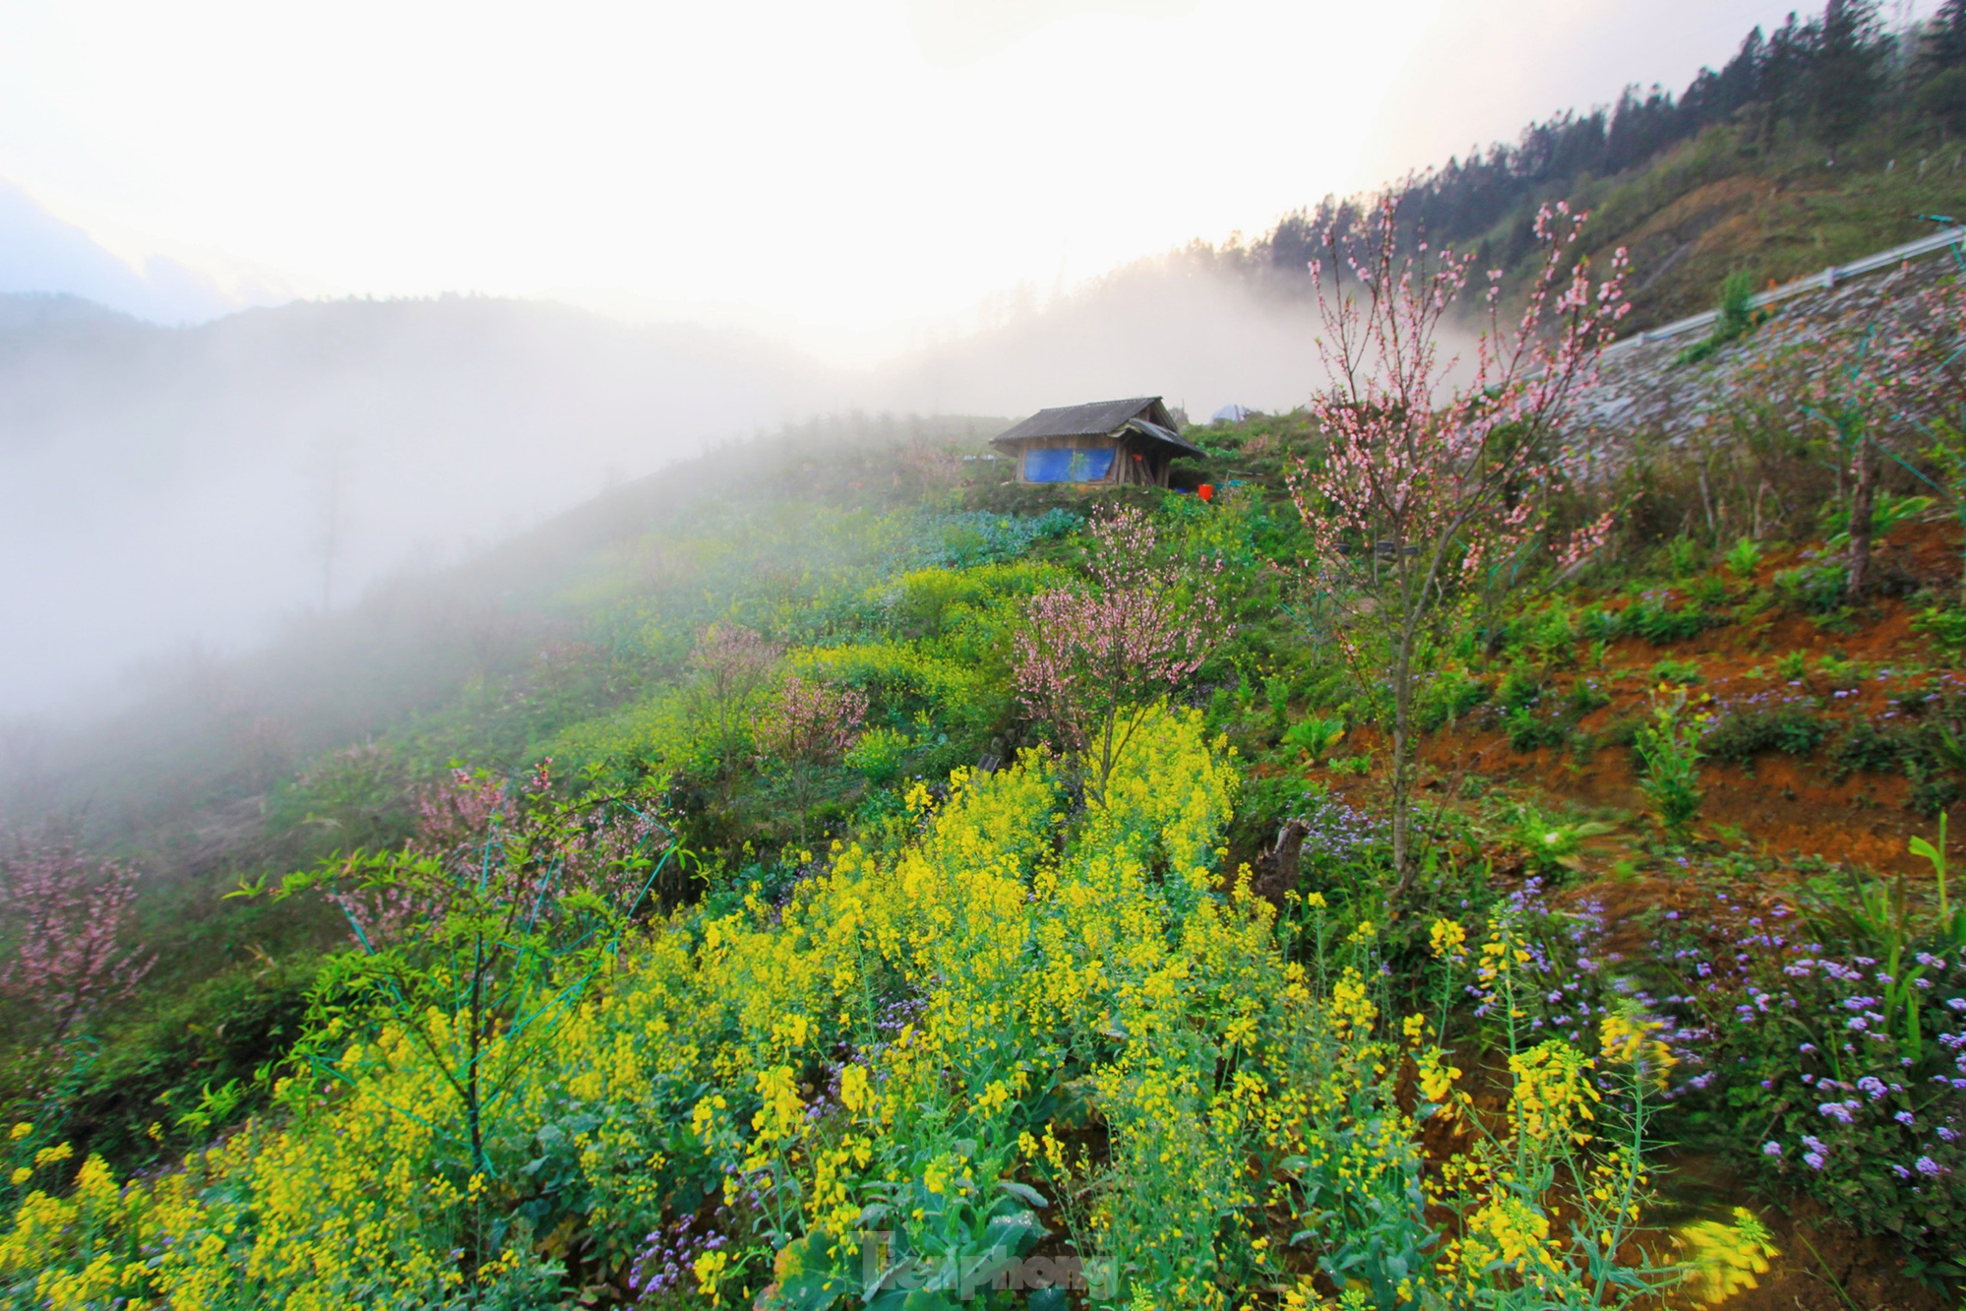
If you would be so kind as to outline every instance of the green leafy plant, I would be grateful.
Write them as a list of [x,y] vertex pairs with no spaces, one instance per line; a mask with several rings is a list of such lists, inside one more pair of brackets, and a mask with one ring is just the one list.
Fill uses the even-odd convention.
[[1545,684],[1541,676],[1526,666],[1519,664],[1511,668],[1500,684],[1495,697],[1497,703],[1506,711],[1517,711],[1535,703],[1540,697]]
[[1674,577],[1685,578],[1699,571],[1704,566],[1706,553],[1705,548],[1691,537],[1683,535],[1672,539],[1665,544],[1663,551],[1665,570]]
[[1517,802],[1506,811],[1509,822],[1508,835],[1511,841],[1522,850],[1533,865],[1547,872],[1557,870],[1575,871],[1581,868],[1580,853],[1590,839],[1615,832],[1615,826],[1599,821],[1562,821],[1527,802]]
[[1713,759],[1743,763],[1769,751],[1802,756],[1813,751],[1827,735],[1828,726],[1811,707],[1792,705],[1772,709],[1739,711],[1719,718],[1703,733],[1700,740],[1703,753]]
[[1625,611],[1625,628],[1654,645],[1666,645],[1691,639],[1715,623],[1713,616],[1699,606],[1677,606],[1663,596],[1642,596]]
[[1640,785],[1662,829],[1672,840],[1684,839],[1701,808],[1705,796],[1699,786],[1700,751],[1697,725],[1685,712],[1685,698],[1682,692],[1655,705],[1649,722],[1639,729],[1632,744],[1641,768]]
[[1610,704],[1611,700],[1594,679],[1580,678],[1565,692],[1563,700],[1566,712],[1573,720],[1581,719],[1599,709]]
[[1656,682],[1690,686],[1700,683],[1703,677],[1698,664],[1693,662],[1668,659],[1654,663],[1650,676]]
[[1683,366],[1702,362],[1710,358],[1724,346],[1753,332],[1768,316],[1768,311],[1753,309],[1752,300],[1755,290],[1754,278],[1747,270],[1738,269],[1726,275],[1720,286],[1715,320],[1708,336],[1681,351],[1675,358],[1675,364]]
[[1759,566],[1763,555],[1761,545],[1751,537],[1741,537],[1729,551],[1725,558],[1726,568],[1739,579],[1750,578]]
[[1896,726],[1881,726],[1866,719],[1853,720],[1831,746],[1830,757],[1840,780],[1858,772],[1878,774],[1897,772],[1917,751],[1914,733]]
[[885,728],[875,728],[862,732],[842,760],[847,766],[861,773],[876,786],[890,785],[899,775],[915,743],[909,736],[896,730]]
[[[1899,524],[1917,518],[1932,507],[1932,497],[1922,495],[1898,496],[1881,489],[1876,495],[1871,514],[1873,538],[1882,538]],[[1839,548],[1849,543],[1849,507],[1840,501],[1826,507],[1824,518],[1828,545]]]
[[1523,753],[1547,746],[1559,745],[1571,737],[1568,724],[1538,716],[1532,708],[1523,705],[1508,713],[1503,725],[1512,749]]
[[1426,731],[1435,731],[1444,725],[1454,723],[1489,700],[1493,694],[1488,685],[1480,679],[1463,671],[1449,671],[1428,685],[1420,695],[1416,718],[1419,726]]
[[1776,572],[1773,581],[1776,594],[1785,607],[1795,612],[1810,615],[1830,615],[1843,606],[1846,598],[1844,568],[1833,563],[1800,566]]
[[1930,638],[1939,646],[1949,651],[1966,650],[1966,610],[1954,607],[1933,605],[1920,610],[1912,620],[1913,631]]
[[1846,690],[1857,686],[1860,680],[1860,669],[1856,662],[1833,653],[1826,653],[1817,661],[1816,670],[1832,689]]
[[1345,725],[1342,718],[1328,718],[1315,717],[1302,720],[1292,726],[1284,733],[1282,741],[1284,745],[1308,757],[1314,762],[1322,760],[1345,736]]
[[1908,853],[1926,860],[1932,868],[1938,896],[1938,914],[1941,930],[1957,944],[1966,945],[1966,907],[1954,912],[1949,903],[1947,842],[1948,834],[1948,815],[1942,812],[1938,817],[1939,821],[1938,841],[1936,845],[1921,836],[1914,836],[1909,840]]

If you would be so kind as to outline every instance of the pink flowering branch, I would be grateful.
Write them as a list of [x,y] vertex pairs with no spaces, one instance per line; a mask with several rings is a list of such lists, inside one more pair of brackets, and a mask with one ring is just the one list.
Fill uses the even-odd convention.
[[1089,793],[1098,798],[1147,707],[1181,686],[1205,661],[1222,629],[1216,583],[1221,561],[1174,568],[1160,562],[1158,531],[1152,519],[1136,508],[1123,507],[1093,521],[1087,585],[1049,590],[1032,598],[1015,641],[1015,684],[1029,713],[1048,721],[1085,768]]
[[755,629],[732,623],[717,623],[703,629],[688,662],[696,694],[710,721],[718,774],[728,794],[729,778],[742,747],[747,716],[772,669],[778,664],[782,649]]
[[12,945],[0,969],[0,995],[38,1017],[41,1041],[52,1047],[61,1044],[102,1007],[131,997],[155,960],[129,944],[138,872],[117,862],[92,860],[78,851],[73,837],[49,826],[34,834],[15,832],[0,838],[0,923]]
[[1396,200],[1387,198],[1356,243],[1325,234],[1335,260],[1311,262],[1323,327],[1316,346],[1330,385],[1311,399],[1309,412],[1328,445],[1322,461],[1299,460],[1289,476],[1290,493],[1313,543],[1310,577],[1350,608],[1338,639],[1358,669],[1366,663],[1350,629],[1375,629],[1388,647],[1394,707],[1394,855],[1403,883],[1411,868],[1409,800],[1413,769],[1412,712],[1421,637],[1444,600],[1483,575],[1502,576],[1545,544],[1566,564],[1582,560],[1602,544],[1612,525],[1607,515],[1564,542],[1549,542],[1551,494],[1574,479],[1576,459],[1560,439],[1576,396],[1595,381],[1598,357],[1625,312],[1626,252],[1614,253],[1605,279],[1594,282],[1578,245],[1585,219],[1561,204],[1540,210],[1534,228],[1545,253],[1515,323],[1502,320],[1500,271],[1487,274],[1483,330],[1466,377],[1462,361],[1441,352],[1442,329],[1468,284],[1473,258],[1419,244],[1413,254],[1403,253]]
[[865,692],[790,675],[757,727],[756,738],[762,753],[787,765],[799,814],[800,843],[806,842],[806,820],[817,770],[840,760],[857,738],[869,704]]

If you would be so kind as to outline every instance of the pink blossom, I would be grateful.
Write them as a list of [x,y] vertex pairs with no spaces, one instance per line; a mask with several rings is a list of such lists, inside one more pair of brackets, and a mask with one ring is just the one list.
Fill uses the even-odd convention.
[[32,834],[16,832],[0,836],[0,922],[13,945],[0,970],[0,994],[38,1014],[42,1041],[59,1045],[101,1007],[130,997],[155,960],[128,944],[138,872],[117,862],[92,860],[78,850],[74,836],[51,824]]
[[1178,688],[1203,662],[1223,629],[1217,597],[1220,560],[1171,565],[1160,561],[1158,531],[1152,519],[1134,507],[1122,507],[1093,520],[1087,585],[1048,590],[1032,598],[1015,641],[1015,684],[1028,711],[1050,722],[1068,748],[1082,757],[1093,792],[1097,792],[1125,747],[1144,706]]
[[[1613,523],[1607,514],[1565,541],[1551,541],[1551,497],[1579,476],[1571,450],[1555,443],[1578,393],[1595,381],[1597,360],[1624,305],[1625,251],[1616,251],[1601,283],[1572,251],[1587,217],[1560,205],[1538,211],[1533,228],[1545,254],[1517,323],[1505,326],[1499,314],[1500,277],[1491,271],[1486,300],[1487,325],[1476,344],[1471,376],[1457,386],[1450,381],[1463,362],[1441,354],[1442,324],[1467,284],[1473,258],[1446,250],[1402,255],[1397,200],[1387,198],[1358,243],[1342,243],[1355,286],[1325,281],[1320,263],[1312,265],[1323,329],[1316,344],[1330,385],[1311,399],[1310,413],[1327,446],[1322,461],[1299,460],[1288,478],[1291,495],[1315,547],[1306,572],[1347,613],[1336,637],[1364,677],[1391,676],[1395,705],[1393,771],[1395,860],[1408,871],[1408,802],[1412,768],[1411,711],[1422,633],[1446,599],[1487,578],[1508,576],[1541,546],[1567,565],[1583,561],[1604,542]],[[1363,669],[1364,655],[1346,627],[1379,631],[1391,653],[1390,670]]]

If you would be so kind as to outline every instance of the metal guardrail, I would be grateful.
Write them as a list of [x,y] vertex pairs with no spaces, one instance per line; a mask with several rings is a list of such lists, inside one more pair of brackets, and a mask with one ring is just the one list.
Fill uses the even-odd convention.
[[[1751,308],[1763,308],[1808,292],[1831,289],[1841,282],[1858,277],[1966,242],[1966,226],[1949,229],[1841,266],[1832,266],[1819,273],[1758,293],[1749,300]],[[1656,328],[1648,329],[1610,344],[1604,354],[1611,354],[1642,343],[1666,340],[1712,326],[1718,317],[1718,311],[1711,310]]]

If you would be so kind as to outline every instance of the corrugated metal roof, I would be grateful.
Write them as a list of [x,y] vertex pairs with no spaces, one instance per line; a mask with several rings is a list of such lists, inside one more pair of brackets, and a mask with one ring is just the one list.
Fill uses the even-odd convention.
[[1199,447],[1183,438],[1171,428],[1143,419],[1136,419],[1126,425],[1127,430],[1168,444],[1185,453],[1200,456],[1205,454]]
[[1201,455],[1201,450],[1174,432],[1174,421],[1159,396],[1123,399],[1044,409],[992,440],[993,445],[1007,447],[1019,441],[1063,437],[1117,435],[1125,429],[1147,439],[1167,443],[1186,453]]

